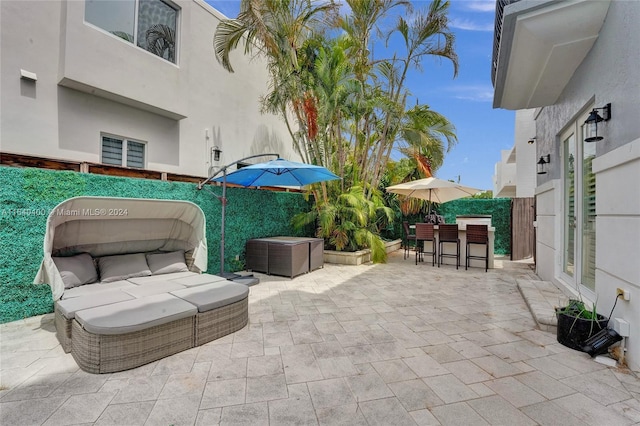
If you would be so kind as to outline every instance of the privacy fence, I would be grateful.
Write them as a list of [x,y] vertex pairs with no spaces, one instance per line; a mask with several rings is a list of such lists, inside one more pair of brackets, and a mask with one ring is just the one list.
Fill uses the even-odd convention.
[[[191,201],[201,207],[206,216],[209,251],[208,268],[213,273],[218,273],[220,262],[219,258],[221,202],[206,189],[197,190],[197,185],[193,183],[140,179],[31,168],[0,167],[0,323],[6,322],[53,311],[53,307],[49,285],[32,285],[43,255],[43,242],[47,217],[55,206],[66,199],[79,196],[93,196],[166,199]],[[309,204],[301,193],[268,191],[239,188],[227,188],[225,239],[225,263],[227,272],[243,268],[242,258],[246,239],[278,235],[302,235],[290,226],[291,217],[299,212],[308,210]],[[209,189],[220,195],[221,187],[209,186]]]

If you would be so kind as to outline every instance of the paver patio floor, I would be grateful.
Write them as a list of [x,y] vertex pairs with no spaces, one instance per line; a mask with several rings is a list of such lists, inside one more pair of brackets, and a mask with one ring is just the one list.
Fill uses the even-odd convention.
[[71,355],[63,352],[55,337],[52,314],[0,325],[0,425],[53,425],[76,424],[115,425],[308,425],[465,425],[482,424],[505,425],[624,425],[640,423],[640,381],[627,371],[595,363],[590,357],[557,344],[554,334],[538,330],[516,286],[516,279],[537,279],[527,264],[497,260],[495,270],[434,267],[427,263],[416,265],[397,250],[384,265],[341,266],[333,265],[293,279],[262,275],[260,284],[250,288],[250,325],[232,335],[133,370],[96,376],[79,370]]

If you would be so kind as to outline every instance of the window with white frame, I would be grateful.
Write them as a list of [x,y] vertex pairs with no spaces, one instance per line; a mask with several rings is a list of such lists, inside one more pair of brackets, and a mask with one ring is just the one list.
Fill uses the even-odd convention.
[[101,143],[102,159],[102,163],[117,166],[124,166],[134,168],[145,168],[145,144],[141,142],[119,137],[103,135]]
[[168,1],[158,0],[85,0],[85,21],[90,23],[118,37],[173,63],[176,63],[176,34],[178,18],[178,8]]

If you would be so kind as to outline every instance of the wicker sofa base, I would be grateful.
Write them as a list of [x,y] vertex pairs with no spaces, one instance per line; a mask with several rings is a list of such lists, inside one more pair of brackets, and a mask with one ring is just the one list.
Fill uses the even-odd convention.
[[54,319],[56,330],[56,336],[60,343],[62,348],[66,354],[71,351],[71,342],[72,324],[73,320],[67,319],[60,311],[56,304],[54,304]]
[[240,301],[215,309],[197,314],[195,321],[195,346],[199,346],[206,343],[232,333],[243,328],[248,322],[248,296]]
[[117,335],[98,335],[86,331],[77,321],[73,320],[72,330],[71,351],[72,355],[80,367],[85,371],[93,373],[110,373],[134,368],[160,359],[194,347],[194,331],[195,317],[189,317],[135,332]]

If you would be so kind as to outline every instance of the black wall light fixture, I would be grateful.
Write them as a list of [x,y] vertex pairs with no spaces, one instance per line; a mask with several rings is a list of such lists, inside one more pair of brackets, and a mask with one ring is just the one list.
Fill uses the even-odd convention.
[[537,138],[536,136],[535,136],[531,138],[526,142],[529,144],[534,144]]
[[[609,103],[601,108],[595,108],[590,112],[589,116],[585,122],[586,126],[586,133],[585,142],[594,142],[602,140],[603,136],[598,136],[598,123],[605,121],[611,120],[611,103]],[[598,112],[599,110],[602,111],[602,117]]]
[[222,152],[220,148],[216,146],[215,146],[212,148],[212,152],[214,157],[214,161],[216,161],[216,162],[220,160],[220,157]]
[[538,162],[537,163],[537,174],[542,175],[542,174],[546,174],[547,172],[545,169],[545,165],[550,163],[550,154],[545,155],[547,156],[541,156]]

